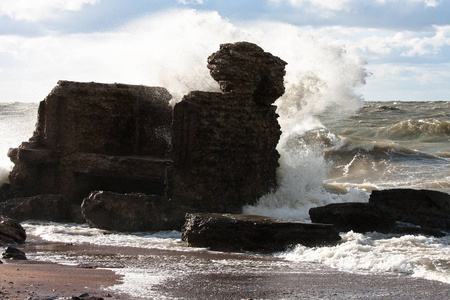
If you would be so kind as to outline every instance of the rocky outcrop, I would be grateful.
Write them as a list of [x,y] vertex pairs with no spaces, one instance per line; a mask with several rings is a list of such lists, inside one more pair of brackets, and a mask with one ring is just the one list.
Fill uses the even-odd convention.
[[165,197],[135,193],[127,194],[120,194],[111,192],[98,191],[90,193],[89,197],[85,198],[81,206],[83,214],[90,226],[107,230],[126,231],[155,231],[172,229],[178,225],[171,222],[172,218],[168,213],[172,210],[168,207],[169,203]]
[[[167,192],[167,174],[172,162],[168,157],[171,147],[171,135],[172,109],[169,105],[170,95],[165,88],[115,84],[84,83],[64,81],[59,81],[57,87],[40,103],[36,128],[32,138],[17,148],[10,150],[8,154],[15,165],[10,175],[10,185],[9,196],[15,198],[31,197],[51,194],[60,196],[61,205],[68,206],[74,204],[79,206],[84,198],[93,190],[107,190],[124,193],[129,192],[140,192],[163,195]],[[47,209],[44,204],[40,215],[32,214],[36,218],[45,219],[52,214],[53,205]],[[62,217],[54,216],[49,217],[54,221],[66,219],[64,213]],[[8,204],[25,202],[16,200]]]
[[276,187],[276,173],[279,155],[276,148],[281,132],[277,120],[276,107],[271,105],[284,92],[283,81],[285,62],[264,51],[256,45],[248,43],[222,44],[220,50],[209,57],[208,66],[214,79],[218,81],[224,93],[192,92],[185,96],[174,108],[173,136],[173,152],[175,163],[173,175],[173,198],[178,200],[184,211],[193,212],[239,213],[243,205],[252,204],[259,198]]
[[[276,173],[279,155],[276,148],[281,132],[273,102],[284,93],[283,81],[285,62],[251,43],[222,44],[220,50],[208,57],[208,67],[222,89],[222,93],[195,91],[188,94],[173,108],[168,104],[171,96],[164,88],[116,84],[85,83],[61,81],[40,105],[36,129],[32,138],[7,154],[16,165],[10,175],[10,185],[7,191],[9,200],[4,203],[5,211],[18,216],[10,205],[17,204],[16,211],[26,211],[20,218],[35,216],[38,209],[32,205],[38,202],[35,197],[41,195],[58,195],[63,206],[80,205],[84,198],[83,213],[91,225],[110,229],[131,231],[142,230],[158,230],[169,226],[178,230],[184,222],[185,212],[198,212],[238,213],[245,204],[253,204],[256,200],[276,187]],[[43,219],[61,220],[49,212],[41,211]],[[88,196],[93,191],[106,191]]]
[[0,215],[0,244],[15,243],[21,243],[25,242],[26,238],[26,233],[25,231],[18,221],[8,217]]
[[231,214],[186,214],[186,222],[182,230],[182,239],[188,242],[189,246],[198,247],[206,247],[212,250],[223,251],[247,251],[263,253],[267,253],[283,251],[290,247],[300,244],[307,246],[317,246],[334,245],[341,239],[338,233],[331,225],[303,223],[283,220],[274,218],[259,216]]
[[450,232],[450,195],[442,192],[425,190],[401,189],[393,189],[389,190],[373,191],[369,199],[369,203],[350,203],[332,204],[322,207],[313,208],[309,211],[312,222],[328,224],[333,224],[338,230],[343,231],[367,232],[376,231],[386,233],[411,234],[424,234],[428,235],[441,236],[446,235],[442,231]]
[[219,83],[221,90],[225,93],[231,93],[249,95],[258,105],[270,106],[276,100],[283,95],[285,90],[284,83],[285,68],[286,62],[271,54],[263,51],[260,47],[254,44],[246,42],[239,42],[232,44],[222,44],[219,51],[211,55],[208,59],[208,67],[213,78]]

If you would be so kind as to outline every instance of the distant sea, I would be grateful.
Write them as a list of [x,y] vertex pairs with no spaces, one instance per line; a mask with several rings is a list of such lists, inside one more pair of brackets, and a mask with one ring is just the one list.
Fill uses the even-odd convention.
[[[321,121],[283,137],[278,148],[281,155],[278,173],[279,189],[259,199],[256,205],[243,207],[243,213],[260,214],[309,222],[308,211],[311,207],[332,203],[353,201],[366,202],[372,190],[394,188],[432,189],[450,193],[450,102],[367,102],[351,116],[344,117],[332,113],[332,108],[313,117]],[[285,260],[313,262],[350,272],[386,274],[399,274],[450,283],[450,235],[441,238],[408,235],[403,236],[374,233],[361,234],[352,232],[341,233],[343,241],[335,247],[307,248],[300,245],[286,252],[272,254]],[[195,251],[200,249],[187,249],[180,241],[180,232],[125,234],[108,233],[82,225],[33,222],[23,223],[27,231],[46,240],[73,243],[81,242],[104,245]],[[2,182],[7,181],[7,175],[12,166],[6,154],[9,147],[16,147],[31,137],[36,120],[37,103],[0,103],[0,174]],[[123,266],[115,271],[125,274],[125,284],[140,279],[145,282],[145,264],[130,266]],[[56,253],[49,252],[43,254],[46,260],[64,263],[76,263],[77,258],[60,256]],[[134,285],[134,295],[146,295],[146,285]]]

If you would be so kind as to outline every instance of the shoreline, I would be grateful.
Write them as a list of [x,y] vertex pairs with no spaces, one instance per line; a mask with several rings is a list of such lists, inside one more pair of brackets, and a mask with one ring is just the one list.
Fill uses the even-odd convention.
[[3,260],[4,263],[0,265],[0,285],[1,283],[0,296],[1,299],[56,299],[78,297],[86,293],[91,297],[113,299],[119,299],[110,291],[106,291],[106,288],[120,283],[122,276],[115,274],[112,270],[96,269],[86,269],[65,265],[35,261],[7,261]]
[[[227,253],[202,250],[193,251],[168,250],[83,244],[66,244],[43,241],[31,235],[27,243],[17,247],[25,251],[30,260],[22,262],[6,262],[0,266],[1,296],[7,295],[13,299],[46,299],[50,297],[67,297],[78,296],[87,292],[92,296],[107,299],[311,299],[432,299],[444,299],[450,297],[450,284],[411,277],[407,275],[372,275],[344,272],[315,263],[294,262],[271,256],[240,253]],[[58,263],[44,262],[52,256],[64,258]],[[75,267],[78,263],[93,267],[91,269]],[[75,265],[61,265],[65,261],[69,261]]]

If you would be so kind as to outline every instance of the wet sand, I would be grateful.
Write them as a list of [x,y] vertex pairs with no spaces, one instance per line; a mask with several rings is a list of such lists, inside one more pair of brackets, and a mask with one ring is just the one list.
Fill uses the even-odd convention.
[[[47,299],[43,297],[64,297],[77,296],[86,292],[94,296],[106,299],[289,299],[450,299],[450,285],[435,281],[413,278],[407,275],[368,275],[343,272],[313,263],[291,262],[270,256],[202,251],[183,251],[101,246],[81,244],[77,245],[68,245],[38,241],[30,236],[28,244],[20,247],[25,251],[32,262],[0,265],[2,292],[9,295],[7,299]],[[86,264],[95,268],[88,269],[38,262],[49,254],[62,256],[76,264]],[[139,270],[140,281],[134,281],[114,274],[113,269],[117,274],[126,273],[130,269]],[[123,280],[120,290],[109,288]],[[143,294],[136,294],[136,287],[144,290]],[[104,297],[109,294],[113,297]]]
[[0,299],[46,299],[50,297],[63,298],[70,298],[73,296],[79,296],[86,293],[93,297],[100,297],[112,299],[113,294],[109,292],[103,291],[105,287],[112,286],[119,283],[120,277],[110,270],[86,269],[47,263],[19,261],[8,261],[0,265]]

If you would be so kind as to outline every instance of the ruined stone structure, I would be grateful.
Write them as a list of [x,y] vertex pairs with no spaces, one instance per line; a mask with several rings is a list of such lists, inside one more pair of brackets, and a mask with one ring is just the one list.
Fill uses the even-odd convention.
[[[113,219],[116,223],[140,224],[138,230],[180,229],[186,212],[239,213],[243,205],[253,203],[276,186],[276,171],[279,155],[275,148],[281,135],[273,102],[284,93],[283,80],[285,63],[252,43],[223,44],[208,60],[208,68],[223,90],[222,94],[197,91],[189,93],[173,108],[168,104],[171,97],[165,88],[114,84],[85,83],[61,81],[40,105],[35,133],[31,139],[15,149],[10,150],[9,155],[15,166],[10,175],[10,189],[7,201],[0,203],[0,213],[12,214],[20,219],[36,215],[37,203],[52,203],[51,207],[57,207],[60,199],[68,210],[55,213],[60,216],[69,215],[76,219],[72,205],[79,207],[86,198],[82,206],[84,215],[92,226],[112,228],[107,219]],[[122,201],[133,201],[133,213],[127,210]],[[137,218],[155,219],[155,222],[135,222]],[[122,224],[121,229],[133,230],[138,228]],[[116,199],[114,204],[109,198]]]

